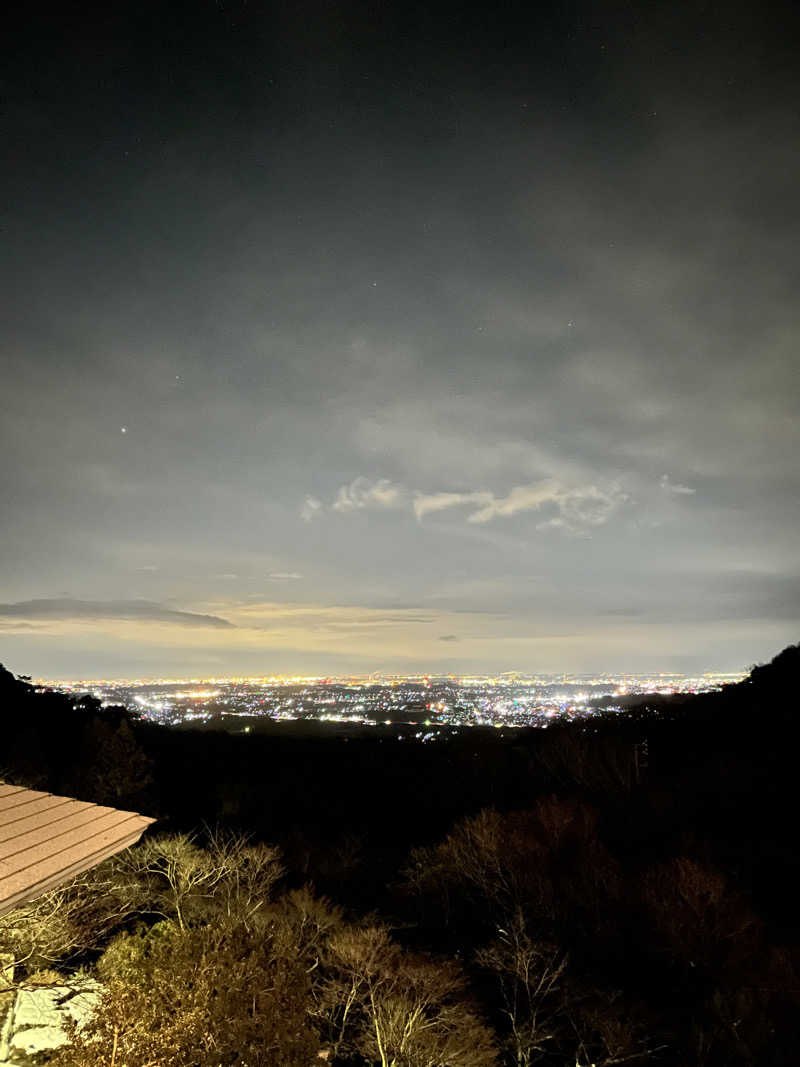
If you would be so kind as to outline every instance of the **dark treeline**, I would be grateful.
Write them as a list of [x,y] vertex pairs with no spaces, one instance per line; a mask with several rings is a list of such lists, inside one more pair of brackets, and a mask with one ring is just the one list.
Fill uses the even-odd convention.
[[[536,731],[465,730],[430,745],[402,742],[381,731],[348,737],[268,728],[248,734],[157,727],[122,708],[102,708],[95,699],[44,692],[0,669],[0,779],[158,816],[149,848],[179,848],[203,869],[216,869],[225,833],[280,858],[279,896],[269,881],[269,936],[249,919],[235,936],[189,894],[186,919],[173,905],[155,907],[150,879],[165,869],[163,857],[126,884],[140,905],[117,908],[118,924],[100,923],[106,941],[83,945],[77,956],[130,983],[133,972],[114,962],[133,936],[139,983],[158,983],[158,952],[191,965],[192,953],[233,961],[246,972],[277,966],[278,948],[265,963],[263,943],[294,937],[298,899],[335,917],[311,949],[313,976],[281,970],[291,1011],[307,1020],[303,1035],[258,1059],[256,1038],[218,1062],[306,1063],[318,1049],[332,1062],[438,1067],[489,1063],[586,1065],[643,1062],[693,1065],[796,1064],[800,973],[795,725],[800,646],[795,645],[726,690],[681,701],[652,698],[629,710]],[[432,1033],[471,1032],[472,1059],[463,1044],[405,1047],[374,1044],[400,993],[417,982]],[[378,990],[396,990],[383,1018],[369,1015]],[[65,963],[65,954],[29,951],[30,964]],[[117,989],[117,1013],[136,996],[131,984]],[[272,1000],[259,1009],[261,1022],[283,1009]],[[212,1063],[193,1052],[184,1060],[172,1062]],[[102,1017],[110,1041],[118,1024]],[[352,991],[352,1034],[345,986]]]

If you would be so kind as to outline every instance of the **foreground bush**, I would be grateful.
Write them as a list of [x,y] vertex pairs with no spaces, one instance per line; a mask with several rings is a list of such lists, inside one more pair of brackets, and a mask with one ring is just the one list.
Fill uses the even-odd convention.
[[112,1063],[127,1067],[151,1067],[156,1064],[214,1067],[225,1063],[262,1067],[309,1065],[320,1045],[310,1022],[310,981],[302,962],[280,947],[268,929],[250,933],[243,927],[202,926],[182,931],[175,921],[164,921],[145,932],[123,936],[110,946],[99,968],[108,979],[100,1006],[94,1020],[52,1059],[57,1067],[91,1067]]
[[[282,868],[275,848],[248,845],[242,838],[216,836],[205,850],[186,837],[155,838],[132,850],[116,867],[120,890],[147,921],[112,938],[95,967],[105,987],[96,1015],[52,1061],[59,1067],[157,1067],[214,1067],[233,1063],[248,1067],[300,1067],[322,1056],[328,1063],[379,1064],[383,1067],[494,1067],[497,1061],[493,1035],[476,1014],[468,994],[466,978],[459,964],[400,949],[383,925],[346,923],[341,912],[306,888],[273,895]],[[165,917],[151,926],[154,915]]]

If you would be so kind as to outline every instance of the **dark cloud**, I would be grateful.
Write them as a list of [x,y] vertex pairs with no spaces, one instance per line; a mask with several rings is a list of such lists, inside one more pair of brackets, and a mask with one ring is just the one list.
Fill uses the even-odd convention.
[[[12,606],[70,587],[91,603],[199,605],[239,622],[236,606],[268,581],[271,595],[318,608],[408,605],[420,628],[392,662],[426,667],[429,608],[502,622],[506,645],[485,627],[488,666],[528,667],[514,633],[584,634],[579,653],[553,642],[545,652],[558,667],[581,669],[592,637],[603,650],[608,627],[626,628],[619,660],[591,666],[658,668],[652,632],[663,624],[663,656],[733,669],[795,639],[800,609],[794,598],[800,504],[796,276],[800,173],[795,10],[757,3],[649,5],[633,18],[616,4],[543,3],[506,11],[460,8],[458,18],[412,3],[314,5],[308,19],[286,5],[195,5],[188,17],[149,3],[53,20],[30,9],[4,60],[3,239],[0,258],[4,311],[0,596]],[[157,674],[170,672],[172,650],[53,644],[35,633],[8,637],[7,661],[41,674],[75,656],[77,673],[124,662]],[[259,666],[257,652],[183,652],[187,665],[204,655],[220,669]],[[390,666],[364,626],[350,653],[353,666]],[[276,653],[275,670],[313,669],[313,653],[300,646]],[[342,650],[326,662],[347,670]],[[734,641],[728,620],[744,624]]]
[[232,629],[234,624],[217,616],[173,610],[156,603],[141,601],[89,601],[62,598],[58,599],[37,599],[11,604],[0,604],[0,619],[47,619],[64,621],[87,620],[123,620],[171,623],[183,626],[218,629]]

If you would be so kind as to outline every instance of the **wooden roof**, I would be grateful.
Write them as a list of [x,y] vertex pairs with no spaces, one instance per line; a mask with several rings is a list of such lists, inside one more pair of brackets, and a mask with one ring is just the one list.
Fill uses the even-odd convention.
[[0,915],[87,870],[137,842],[143,832],[154,820],[135,813],[0,783]]

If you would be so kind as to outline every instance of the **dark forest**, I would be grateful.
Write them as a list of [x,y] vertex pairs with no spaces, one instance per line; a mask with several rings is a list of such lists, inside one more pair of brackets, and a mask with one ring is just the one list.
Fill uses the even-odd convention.
[[622,714],[500,737],[495,730],[472,730],[433,746],[400,746],[390,738],[282,736],[160,727],[87,696],[71,699],[2,672],[2,776],[7,781],[157,816],[141,845],[81,878],[56,903],[46,898],[0,921],[0,947],[15,954],[18,982],[44,970],[89,967],[105,981],[105,999],[92,1028],[55,1055],[61,1065],[107,1063],[115,1041],[130,1064],[308,1064],[317,1055],[333,1064],[367,1064],[788,1064],[796,1062],[800,946],[795,897],[800,867],[796,846],[795,725],[800,646],[793,646],[734,686],[677,703],[655,697]]

